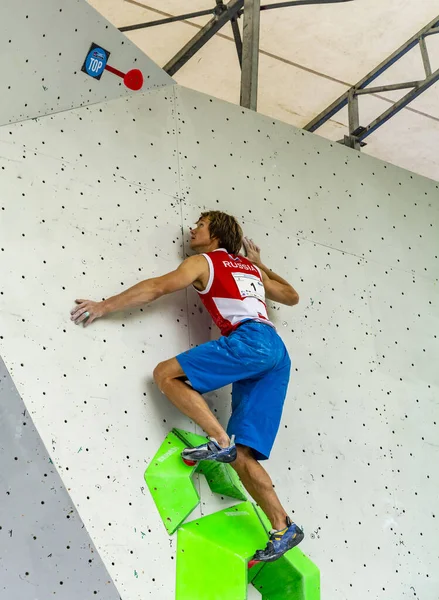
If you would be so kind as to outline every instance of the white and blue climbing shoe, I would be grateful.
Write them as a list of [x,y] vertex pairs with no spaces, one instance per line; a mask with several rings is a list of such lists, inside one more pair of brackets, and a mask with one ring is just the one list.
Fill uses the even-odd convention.
[[193,448],[186,448],[181,454],[183,460],[187,465],[192,466],[203,460],[210,460],[223,463],[231,463],[237,458],[237,450],[234,442],[235,436],[231,436],[230,446],[223,448],[219,445],[215,438],[209,437],[209,442]]
[[289,550],[298,545],[304,539],[304,533],[287,515],[286,520],[286,527],[281,530],[271,530],[269,540],[265,549],[263,550],[258,550],[252,558],[252,562],[271,562],[276,560],[279,558]]

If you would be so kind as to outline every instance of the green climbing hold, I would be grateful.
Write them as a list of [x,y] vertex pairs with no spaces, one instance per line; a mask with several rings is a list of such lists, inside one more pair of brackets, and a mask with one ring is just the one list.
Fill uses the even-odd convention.
[[214,461],[201,461],[197,467],[196,472],[204,475],[212,492],[233,498],[243,501],[247,501],[247,494],[236,472],[230,464],[219,463]]
[[263,563],[263,567],[252,580],[252,584],[262,594],[262,600],[285,600],[289,598],[292,600],[320,600],[320,572],[316,565],[297,547],[291,550],[279,559],[271,563]]
[[216,493],[242,500],[248,499],[244,489],[235,471],[230,465],[218,463],[211,461],[203,461],[192,467],[187,466],[180,457],[183,448],[192,447],[205,443],[207,439],[199,435],[179,429],[173,429],[167,436],[145,472],[145,480],[164,524],[169,534],[173,534],[179,526],[187,518],[200,502],[200,498],[192,480],[192,476],[195,471],[205,475],[211,489]]
[[[265,530],[251,502],[245,502],[201,518],[181,526],[178,531],[177,558],[176,600],[243,600],[247,597],[248,577],[248,561],[257,548],[264,547],[268,539]],[[258,564],[253,569],[259,569]]]
[[316,565],[298,548],[294,548],[272,563],[257,563],[249,570],[248,563],[256,550],[265,547],[271,526],[266,516],[258,506],[248,501],[182,525],[200,501],[199,496],[192,481],[194,471],[205,475],[212,491],[240,499],[246,499],[245,491],[235,471],[230,465],[206,461],[192,467],[187,466],[180,457],[183,448],[196,446],[206,442],[205,437],[175,428],[165,439],[145,472],[145,480],[169,535],[178,530],[176,600],[246,600],[248,583],[252,583],[262,596],[262,600],[320,600],[320,573]]
[[[320,600],[320,577],[319,570],[299,548],[292,549],[279,559],[271,563],[257,563],[248,571],[248,562],[256,550],[265,547],[268,537],[269,522],[260,508],[248,501],[181,526],[178,531],[176,600],[245,600],[247,596],[247,589],[249,582],[262,594],[262,600]],[[226,574],[219,578],[218,573]]]
[[195,469],[184,464],[180,455],[186,444],[171,431],[167,436],[145,472],[145,480],[164,524],[169,534],[173,534],[196,507],[199,503],[199,496],[192,481],[191,476]]

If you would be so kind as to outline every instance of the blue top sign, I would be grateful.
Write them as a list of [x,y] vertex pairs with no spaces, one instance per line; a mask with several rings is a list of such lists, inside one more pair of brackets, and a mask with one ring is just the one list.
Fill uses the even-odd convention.
[[110,56],[110,52],[104,49],[100,46],[98,44],[92,43],[89,49],[88,53],[84,62],[81,68],[81,71],[94,78],[99,80],[107,64],[108,60]]
[[107,54],[105,50],[99,47],[95,47],[89,51],[85,61],[85,69],[88,75],[95,77],[100,77],[105,68],[108,59]]

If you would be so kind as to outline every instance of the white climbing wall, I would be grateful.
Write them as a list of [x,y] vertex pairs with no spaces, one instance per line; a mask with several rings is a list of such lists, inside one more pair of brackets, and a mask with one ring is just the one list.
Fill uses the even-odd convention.
[[6,124],[132,94],[124,85],[121,78],[105,71],[99,81],[80,71],[92,43],[96,43],[111,53],[108,64],[124,73],[134,68],[140,69],[144,77],[143,90],[173,84],[173,80],[121,33],[84,0],[3,0],[0,4],[0,124]]
[[[438,494],[438,315],[439,193],[438,184],[272,120],[176,86],[0,128],[0,353],[123,600],[173,598],[176,540],[168,537],[143,481],[144,470],[171,427],[192,428],[151,383],[155,364],[216,335],[193,292],[182,292],[130,313],[116,314],[85,329],[68,321],[74,298],[98,299],[121,291],[139,280],[173,270],[186,255],[189,226],[205,207],[229,211],[241,220],[246,233],[261,245],[264,262],[294,284],[302,298],[296,307],[270,306],[271,316],[292,354],[293,372],[282,425],[268,468],[281,498],[308,534],[301,548],[321,568],[323,597],[329,600],[357,598],[438,600]],[[234,502],[213,497],[202,481],[202,502],[194,517]],[[229,411],[230,389],[207,396],[225,423]],[[12,528],[12,515],[0,535]],[[29,570],[24,558],[18,572]]]

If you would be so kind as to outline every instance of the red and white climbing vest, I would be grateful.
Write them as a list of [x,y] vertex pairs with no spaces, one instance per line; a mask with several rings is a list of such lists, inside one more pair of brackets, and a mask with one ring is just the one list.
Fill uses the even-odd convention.
[[227,336],[238,327],[243,320],[252,319],[275,327],[268,319],[265,297],[265,290],[260,269],[245,257],[230,254],[223,248],[211,252],[202,254],[208,262],[210,275],[207,286],[204,291],[196,290],[214,322],[220,330],[222,335]]

